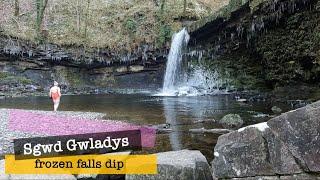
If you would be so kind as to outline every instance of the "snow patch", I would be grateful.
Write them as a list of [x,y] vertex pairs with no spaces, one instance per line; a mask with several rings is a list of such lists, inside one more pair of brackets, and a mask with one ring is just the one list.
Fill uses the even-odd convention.
[[231,168],[236,172],[237,176],[240,176],[241,174],[241,170],[239,170],[234,167]]
[[219,153],[218,152],[214,152],[214,156],[217,157],[219,157]]
[[266,129],[270,127],[267,125],[267,122],[262,122],[264,123],[260,123],[252,125],[238,129],[238,132],[240,132],[246,129],[246,128],[253,127],[258,129],[259,131],[264,132],[265,130]]

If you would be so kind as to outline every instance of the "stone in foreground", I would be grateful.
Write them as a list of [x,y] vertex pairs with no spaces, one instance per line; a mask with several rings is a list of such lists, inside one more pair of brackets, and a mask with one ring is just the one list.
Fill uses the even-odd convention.
[[194,150],[182,150],[178,151],[171,151],[167,152],[157,153],[158,161],[158,174],[154,175],[126,175],[126,180],[138,180],[142,179],[159,180],[167,179],[174,180],[182,179],[195,180],[211,180],[213,179],[209,165],[206,159],[200,151]]
[[319,154],[320,150],[320,101],[302,108],[285,113],[272,119],[267,122],[249,126],[227,134],[220,136],[214,150],[215,158],[212,163],[214,176],[218,178],[253,178],[266,176],[270,178],[283,179],[303,179],[311,177],[314,179],[320,178],[320,158]]
[[305,172],[320,173],[320,101],[318,102],[307,106],[281,115],[270,120],[268,123],[273,132],[288,148],[291,153],[297,160]]

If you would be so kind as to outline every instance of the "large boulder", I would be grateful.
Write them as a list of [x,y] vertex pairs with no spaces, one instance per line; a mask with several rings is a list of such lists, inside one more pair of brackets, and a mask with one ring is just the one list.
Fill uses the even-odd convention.
[[216,177],[224,178],[237,177],[245,177],[269,175],[298,173],[302,172],[292,156],[282,142],[275,138],[266,123],[262,123],[257,125],[242,129],[219,137],[218,142],[215,148],[215,158],[213,162],[214,173]]
[[320,173],[320,100],[318,102],[296,110],[283,114],[268,121],[268,125],[277,138],[284,143],[294,157],[305,172]]
[[268,176],[271,178],[287,178],[291,177],[294,179],[293,175],[304,174],[320,178],[320,158],[319,154],[320,150],[320,101],[299,109],[285,113],[266,122],[242,128],[236,131],[220,136],[214,150],[215,158],[212,163],[213,167],[213,174],[218,178],[242,178]]
[[173,151],[157,153],[158,174],[154,175],[132,175],[130,174],[126,175],[126,179],[131,180],[149,179],[158,180],[168,179],[173,180],[187,179],[190,180],[209,180],[213,179],[212,176],[209,165],[206,159],[200,151],[194,150],[181,150],[179,151]]

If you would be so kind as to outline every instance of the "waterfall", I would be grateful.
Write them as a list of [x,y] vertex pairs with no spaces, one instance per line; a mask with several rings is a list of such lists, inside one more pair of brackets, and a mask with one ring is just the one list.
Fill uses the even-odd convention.
[[[172,38],[172,42],[167,61],[166,68],[163,85],[162,91],[155,96],[195,96],[207,94],[214,94],[219,93],[220,82],[219,75],[214,69],[207,68],[202,65],[201,60],[203,55],[202,51],[193,52],[193,51],[187,53],[183,52],[188,43],[190,36],[185,28],[179,32],[174,34]],[[197,60],[199,65],[195,66],[186,62],[183,62],[183,54],[186,56],[194,56],[195,54],[198,56]]]
[[183,49],[187,44],[189,40],[190,36],[185,28],[184,27],[181,31],[173,35],[172,42],[167,62],[162,92],[164,94],[168,94],[168,95],[172,94],[176,91],[177,85],[179,81],[179,77],[181,73],[182,53]]

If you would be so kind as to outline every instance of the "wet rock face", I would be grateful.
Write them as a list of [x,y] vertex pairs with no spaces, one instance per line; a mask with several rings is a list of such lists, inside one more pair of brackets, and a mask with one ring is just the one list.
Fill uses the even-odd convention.
[[320,143],[319,139],[320,133],[320,100],[318,102],[296,110],[285,113],[266,122],[250,126],[231,133],[220,136],[214,149],[215,158],[212,163],[213,169],[213,174],[218,178],[239,178],[267,176],[277,179],[287,179],[294,178],[294,176],[307,173],[305,177],[309,176],[308,172],[314,177],[320,177],[320,155],[319,157]]
[[218,14],[204,23],[200,23],[201,26],[190,32],[191,38],[189,44],[192,50],[203,51],[202,60],[209,68],[218,72],[221,79],[237,89],[260,89],[280,87],[290,84],[301,84],[301,82],[311,85],[319,84],[320,76],[319,28],[319,1],[313,0],[290,0],[277,1],[267,0],[265,1],[255,0],[242,4],[243,1],[234,0],[229,3],[229,7],[233,4],[238,4],[235,9],[231,8],[233,12],[227,11],[228,16]]
[[109,88],[125,88],[140,89],[144,88],[149,89],[156,89],[161,87],[164,68],[163,68],[162,64],[155,68],[149,68],[142,66],[131,66],[109,67],[90,69],[75,67],[70,67],[59,65],[54,65],[48,64],[42,65],[36,64],[37,61],[24,62],[16,61],[11,61],[8,58],[7,61],[0,61],[0,96],[12,96],[39,95],[47,95],[47,92],[52,85],[54,80],[58,81],[63,93],[75,93],[79,92],[84,93],[88,93],[95,92],[95,90],[103,91]]
[[[141,89],[145,88],[152,89],[160,88],[162,82],[163,70],[167,48],[157,49],[151,46],[144,45],[132,52],[111,52],[106,49],[86,49],[82,47],[62,47],[52,44],[48,44],[38,45],[31,42],[0,36],[0,96],[4,95],[7,96],[34,95],[38,90],[45,93],[52,84],[53,80],[58,81],[64,93],[75,93],[79,92],[86,93],[90,93],[97,90],[101,91],[110,88],[124,88]],[[25,84],[29,87],[24,88]]]
[[12,60],[33,61],[40,65],[51,64],[72,67],[87,68],[89,69],[116,66],[141,65],[145,66],[147,64],[152,65],[160,63],[163,63],[163,58],[167,53],[168,49],[165,47],[161,49],[156,49],[153,45],[147,44],[142,44],[131,52],[123,51],[115,52],[115,50],[96,48],[87,48],[75,46],[61,46],[53,44],[35,44],[34,42],[26,41],[4,36],[0,34],[0,50],[1,48],[0,58],[8,57]]
[[157,180],[170,179],[174,179],[203,180],[212,180],[212,177],[209,166],[205,157],[201,153],[200,151],[190,150],[182,150],[178,151],[172,151],[159,153],[157,154],[158,164],[158,174],[154,175],[126,175],[126,179],[132,180],[149,179]]

